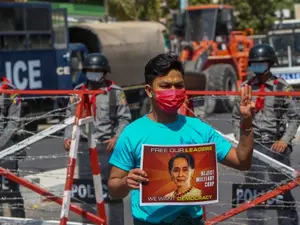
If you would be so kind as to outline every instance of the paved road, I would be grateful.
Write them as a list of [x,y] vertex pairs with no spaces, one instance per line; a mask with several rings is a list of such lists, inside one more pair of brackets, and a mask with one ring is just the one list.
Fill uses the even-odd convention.
[[[67,163],[66,153],[64,153],[62,146],[62,141],[61,136],[56,138],[48,138],[33,145],[32,145],[28,151],[29,159],[21,163],[21,169],[23,175],[38,174],[37,178],[39,178],[41,185],[53,190],[57,194],[61,194],[63,190],[64,178],[64,170],[60,170],[66,167]],[[219,191],[220,203],[206,207],[207,213],[207,217],[211,218],[230,209],[231,209],[232,183],[243,183],[243,173],[232,170],[220,165],[219,169],[220,181]],[[52,203],[41,203],[41,199],[30,191],[24,189],[22,194],[26,197],[27,217],[38,219],[43,218],[44,220],[51,219],[58,219],[60,214],[60,208]],[[232,134],[231,124],[228,122],[230,114],[219,114],[208,118],[207,117],[209,124],[210,123],[224,134]],[[226,224],[247,224],[246,218],[244,213],[226,221]],[[300,146],[296,146],[294,150],[292,158],[294,159],[292,162],[294,168],[299,168],[300,158]],[[127,197],[125,200],[125,225],[132,225],[129,202]],[[276,225],[276,213],[269,211],[266,217],[269,223],[267,223]],[[300,199],[300,193],[299,188],[295,188],[294,193],[298,202]],[[72,221],[77,221],[79,218],[71,214]],[[35,157],[47,156],[47,159],[39,159]]]

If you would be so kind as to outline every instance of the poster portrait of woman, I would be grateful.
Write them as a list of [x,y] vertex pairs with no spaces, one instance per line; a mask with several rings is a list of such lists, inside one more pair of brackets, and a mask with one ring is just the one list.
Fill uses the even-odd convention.
[[185,197],[200,196],[202,195],[202,191],[200,189],[193,187],[192,183],[192,179],[194,174],[195,165],[195,161],[192,155],[188,153],[178,153],[169,160],[168,164],[168,168],[171,178],[171,179],[176,186],[175,190],[164,196],[167,197]]

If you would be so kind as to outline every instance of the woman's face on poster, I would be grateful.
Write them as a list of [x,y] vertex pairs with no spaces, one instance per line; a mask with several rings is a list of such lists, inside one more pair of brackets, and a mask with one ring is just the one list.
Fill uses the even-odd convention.
[[174,160],[173,167],[171,172],[172,180],[175,184],[176,185],[180,187],[181,186],[185,186],[190,184],[192,176],[194,171],[188,164],[187,160],[184,158],[178,158]]

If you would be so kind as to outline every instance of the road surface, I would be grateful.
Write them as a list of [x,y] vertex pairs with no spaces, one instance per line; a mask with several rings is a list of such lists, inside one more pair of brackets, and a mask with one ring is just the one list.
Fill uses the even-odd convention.
[[[67,155],[63,149],[63,142],[61,134],[59,137],[51,138],[47,138],[31,146],[28,150],[28,159],[24,161],[20,164],[20,169],[23,175],[44,187],[55,192],[55,194],[61,195],[63,190],[65,179],[65,170],[67,163]],[[242,172],[238,172],[220,165],[219,166],[219,197],[220,199],[218,204],[211,205],[206,208],[206,214],[209,219],[232,208],[231,206],[232,190],[232,183],[243,183],[244,178]],[[22,189],[23,195],[25,199],[28,219],[29,218],[48,220],[58,220],[60,213],[60,207],[53,203],[43,202],[41,198],[26,189]],[[231,124],[228,122],[230,118],[230,114],[216,114],[205,119],[211,124],[225,135],[232,135],[232,131]],[[219,224],[247,224],[247,219],[244,213],[243,213]],[[300,146],[296,144],[292,157],[292,166],[295,168],[299,168],[300,158]],[[130,207],[128,197],[125,200],[125,225],[132,225]],[[277,223],[275,211],[268,211],[266,218],[269,224],[277,225]],[[299,188],[295,188],[293,192],[298,202],[300,199],[300,193]],[[71,221],[78,221],[78,217],[71,213],[70,218]],[[298,208],[299,213],[300,215],[300,208]]]

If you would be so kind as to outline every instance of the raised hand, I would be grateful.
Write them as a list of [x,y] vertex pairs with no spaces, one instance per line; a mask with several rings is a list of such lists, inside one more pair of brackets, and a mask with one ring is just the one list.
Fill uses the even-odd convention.
[[252,100],[252,89],[250,85],[246,84],[245,86],[241,87],[241,94],[240,107],[241,119],[246,120],[252,120],[253,114],[255,108],[255,104]]

